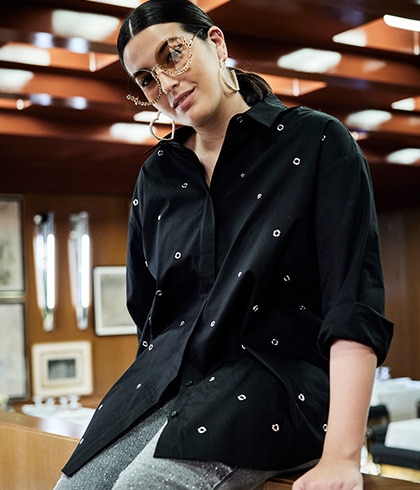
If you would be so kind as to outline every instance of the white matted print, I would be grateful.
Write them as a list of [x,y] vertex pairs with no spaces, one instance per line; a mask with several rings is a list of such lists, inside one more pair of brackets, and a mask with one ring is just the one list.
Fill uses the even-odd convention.
[[22,296],[24,291],[24,274],[23,253],[21,211],[22,204],[21,199],[2,195],[0,195],[0,297],[11,297]]
[[93,275],[94,304],[95,324],[95,333],[100,336],[111,335],[137,334],[137,329],[127,309],[126,302],[126,266],[99,266],[94,268]]
[[24,303],[13,303],[5,302],[0,304],[0,393],[6,394],[11,399],[23,399],[27,397],[28,393],[27,363],[26,359],[25,336]]
[[91,344],[87,341],[76,341],[74,342],[59,342],[34,344],[32,347],[32,374],[33,394],[38,396],[47,397],[54,397],[68,395],[89,395],[93,392],[91,349]]

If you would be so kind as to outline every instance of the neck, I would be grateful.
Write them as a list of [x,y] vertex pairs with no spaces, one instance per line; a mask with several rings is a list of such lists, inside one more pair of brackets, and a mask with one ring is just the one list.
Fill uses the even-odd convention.
[[220,111],[209,120],[195,128],[196,132],[186,145],[195,152],[205,169],[207,183],[209,184],[222,146],[230,119],[235,115],[247,111],[249,107],[242,98],[239,93],[233,95]]

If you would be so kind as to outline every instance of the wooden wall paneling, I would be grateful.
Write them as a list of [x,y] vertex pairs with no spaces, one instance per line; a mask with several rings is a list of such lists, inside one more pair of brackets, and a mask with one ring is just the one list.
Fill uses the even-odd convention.
[[420,208],[417,207],[379,213],[379,220],[382,256],[386,289],[386,316],[395,323],[392,345],[385,364],[391,366],[391,375],[395,377],[408,376],[414,379],[420,379],[420,362],[419,358],[420,344],[420,269],[419,261],[420,239],[419,223],[420,219]]
[[[89,212],[92,249],[92,267],[103,265],[125,265],[127,236],[127,227],[130,198],[125,196],[64,194],[25,194],[24,199],[24,226],[27,282],[27,332],[28,354],[30,360],[30,348],[34,343],[85,340],[91,341],[92,347],[92,357],[94,385],[93,406],[131,363],[135,356],[137,340],[135,335],[113,336],[96,336],[94,329],[93,294],[87,330],[78,330],[75,314],[71,301],[67,249],[67,243],[69,232],[69,214],[84,211]],[[36,300],[32,239],[34,231],[33,220],[35,214],[53,210],[55,217],[57,248],[57,302],[54,332],[43,332],[41,315]]]

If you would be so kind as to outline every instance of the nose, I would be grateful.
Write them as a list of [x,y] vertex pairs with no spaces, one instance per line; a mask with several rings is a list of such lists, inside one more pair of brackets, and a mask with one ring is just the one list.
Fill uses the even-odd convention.
[[166,94],[170,92],[178,83],[178,82],[177,78],[161,71],[157,75],[162,88],[162,91]]

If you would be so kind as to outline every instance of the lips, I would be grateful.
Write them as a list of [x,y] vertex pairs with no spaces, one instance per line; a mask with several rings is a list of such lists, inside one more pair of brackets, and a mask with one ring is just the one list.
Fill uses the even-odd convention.
[[193,91],[193,89],[191,89],[191,90],[183,92],[174,99],[173,104],[173,108],[175,109],[182,104],[182,102],[190,96]]

